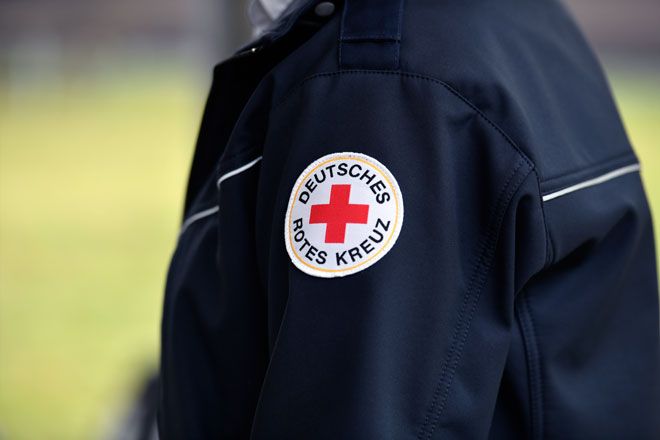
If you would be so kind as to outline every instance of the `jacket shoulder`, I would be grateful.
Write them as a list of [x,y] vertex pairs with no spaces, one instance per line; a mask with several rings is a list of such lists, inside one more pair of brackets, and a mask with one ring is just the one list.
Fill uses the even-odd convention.
[[572,18],[558,1],[519,2],[514,0],[490,1],[458,1],[408,0],[404,10],[401,49],[401,70],[425,74],[443,81],[472,103],[508,134],[520,149],[533,161],[542,180],[554,180],[578,170],[603,167],[609,162],[636,161],[634,157],[600,65]]
[[[509,0],[488,1],[484,0],[462,1],[404,0],[400,17],[386,16],[382,25],[369,14],[357,17],[357,8],[340,10],[317,32],[279,63],[272,73],[279,91],[274,98],[275,102],[311,77],[352,68],[341,64],[342,42],[347,22],[358,23],[367,22],[371,33],[367,36],[354,31],[355,37],[384,37],[366,42],[360,52],[354,52],[356,62],[371,57],[394,37],[399,39],[397,66],[389,71],[430,77],[447,86],[476,108],[505,133],[520,150],[533,162],[542,183],[549,182],[548,187],[566,184],[564,176],[580,176],[636,161],[614,103],[602,69],[578,28],[560,3],[555,0],[540,0],[532,3]],[[400,20],[400,35],[391,32],[395,17]],[[397,8],[389,8],[388,14],[399,14]]]

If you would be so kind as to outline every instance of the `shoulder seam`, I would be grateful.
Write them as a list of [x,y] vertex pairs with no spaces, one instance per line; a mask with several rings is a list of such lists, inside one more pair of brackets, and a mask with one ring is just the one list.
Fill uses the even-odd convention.
[[346,75],[370,75],[397,76],[422,80],[434,83],[442,86],[463,102],[474,111],[502,136],[509,145],[534,169],[537,169],[530,159],[513,141],[501,128],[490,119],[474,104],[450,85],[442,80],[426,75],[411,72],[384,70],[373,70],[354,69],[350,70],[342,70],[327,72],[316,73],[305,78],[283,95],[270,109],[274,110],[282,105],[295,94],[295,92],[301,88],[307,83],[319,78],[323,78]]
[[552,241],[547,224],[547,220],[543,206],[541,190],[541,182],[539,174],[535,165],[529,157],[519,148],[508,134],[467,98],[456,89],[447,83],[437,78],[427,75],[418,73],[401,71],[379,70],[351,69],[316,73],[304,78],[287,92],[271,107],[271,111],[275,110],[287,101],[300,89],[306,84],[316,79],[345,75],[370,75],[397,76],[421,80],[433,83],[443,87],[470,108],[489,125],[501,135],[505,141],[530,167],[536,178],[538,190],[537,194],[542,211],[543,222],[543,226],[546,232],[546,260],[545,265],[547,266],[552,257]]

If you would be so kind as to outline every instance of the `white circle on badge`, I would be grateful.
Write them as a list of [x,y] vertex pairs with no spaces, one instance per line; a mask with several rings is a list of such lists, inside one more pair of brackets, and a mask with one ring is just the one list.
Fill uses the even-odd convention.
[[285,223],[285,239],[287,252],[296,267],[309,275],[326,278],[346,276],[367,269],[385,256],[396,242],[402,226],[404,209],[400,188],[392,173],[381,163],[370,156],[353,152],[341,152],[323,156],[309,165],[300,175],[293,187],[288,204]]

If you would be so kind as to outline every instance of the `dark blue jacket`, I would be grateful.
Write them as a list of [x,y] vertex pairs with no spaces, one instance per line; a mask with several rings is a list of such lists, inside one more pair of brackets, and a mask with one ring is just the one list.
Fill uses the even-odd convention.
[[162,327],[162,396],[159,420],[162,439],[516,439],[660,439],[660,354],[657,281],[652,224],[636,161],[598,63],[563,7],[555,0],[345,0],[329,15],[315,13],[316,2],[297,1],[273,31],[216,67],[191,173],[184,222],[168,276]]

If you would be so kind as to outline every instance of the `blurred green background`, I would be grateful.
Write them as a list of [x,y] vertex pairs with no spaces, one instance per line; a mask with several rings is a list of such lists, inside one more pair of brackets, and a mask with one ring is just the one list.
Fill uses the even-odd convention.
[[[175,243],[188,168],[213,64],[249,36],[241,2],[225,0],[219,3],[145,0],[118,3],[98,9],[99,1],[63,0],[56,14],[45,0],[24,3],[12,1],[0,4],[0,111],[0,439],[74,439],[106,437],[143,380],[157,365],[161,298],[168,261]],[[656,227],[660,231],[660,44],[657,32],[621,10],[633,8],[625,2],[580,0],[570,3],[601,55],[631,139],[643,163],[643,176],[655,215]],[[645,16],[659,12],[651,3],[639,0],[650,9],[637,11]],[[637,29],[623,30],[633,18]]]

